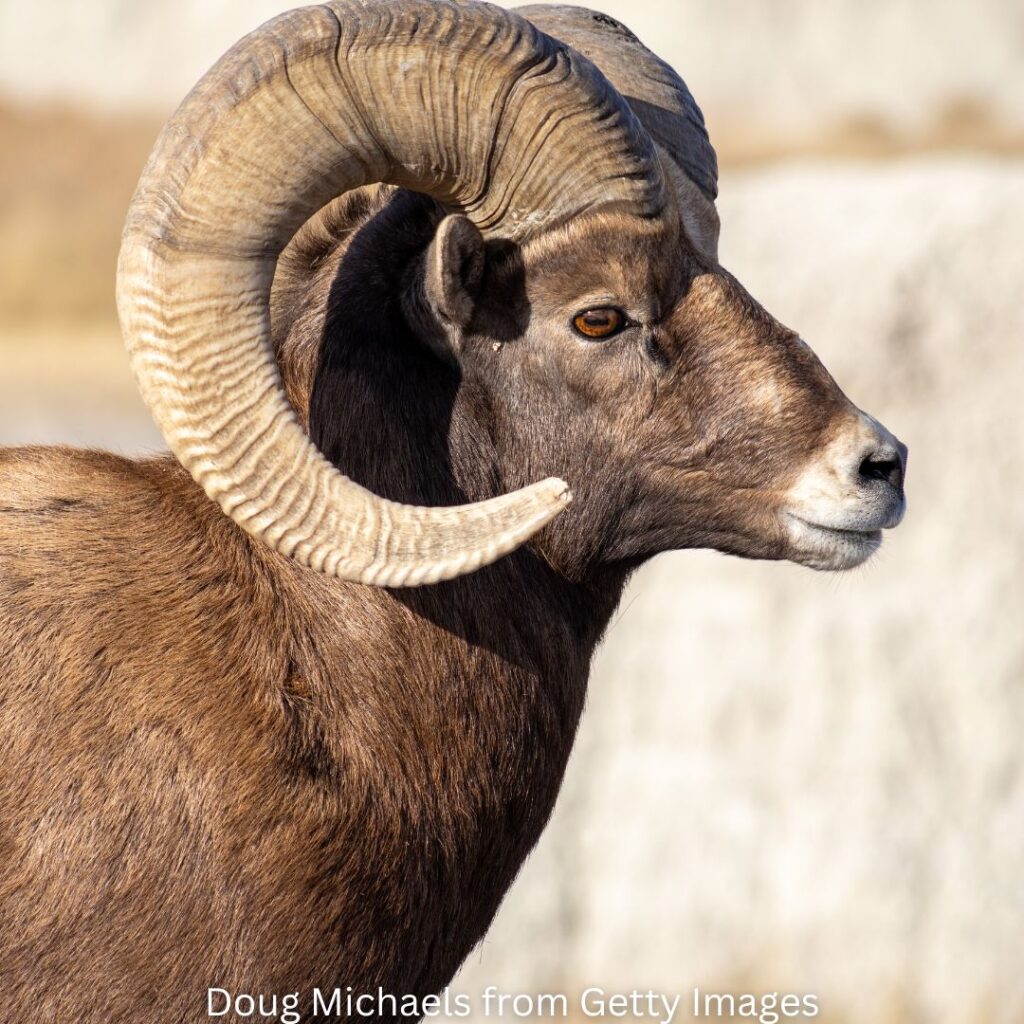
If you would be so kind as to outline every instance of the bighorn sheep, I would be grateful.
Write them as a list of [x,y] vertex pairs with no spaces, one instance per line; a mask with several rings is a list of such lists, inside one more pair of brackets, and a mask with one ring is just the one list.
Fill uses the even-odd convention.
[[199,82],[162,133],[130,207],[118,271],[119,310],[136,377],[175,456],[138,461],[54,447],[0,451],[0,964],[6,1020],[205,1021],[208,988],[282,994],[340,987],[421,996],[441,990],[482,934],[552,810],[581,711],[591,656],[632,570],[659,551],[696,546],[838,570],[863,562],[902,515],[904,447],[847,399],[807,346],[765,312],[717,262],[716,166],[700,113],[681,80],[614,20],[576,8],[530,7],[513,14],[484,4],[435,0],[336,0],[280,16],[241,41]]

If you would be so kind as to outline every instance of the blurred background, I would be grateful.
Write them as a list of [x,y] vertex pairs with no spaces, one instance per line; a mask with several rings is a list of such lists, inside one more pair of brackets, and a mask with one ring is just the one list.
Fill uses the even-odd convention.
[[[625,22],[680,71],[702,106],[721,159],[722,260],[778,318],[803,333],[850,395],[910,445],[908,518],[867,567],[840,577],[702,552],[664,555],[637,575],[599,655],[584,723],[555,817],[485,941],[455,983],[465,993],[494,983],[510,993],[646,988],[689,996],[691,990],[816,993],[827,1024],[983,1024],[1024,1021],[1024,4],[1013,0],[605,0],[595,5]],[[134,391],[115,321],[112,277],[123,212],[159,125],[202,71],[244,31],[292,4],[266,0],[0,1],[0,443],[66,441],[140,453],[162,442]]]

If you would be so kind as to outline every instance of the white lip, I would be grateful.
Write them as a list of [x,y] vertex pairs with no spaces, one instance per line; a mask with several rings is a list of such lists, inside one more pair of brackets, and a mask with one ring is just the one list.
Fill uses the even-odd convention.
[[784,512],[783,516],[792,550],[789,559],[816,569],[839,570],[852,568],[863,563],[880,547],[882,540],[881,529],[863,530],[833,527],[808,520],[792,512]]

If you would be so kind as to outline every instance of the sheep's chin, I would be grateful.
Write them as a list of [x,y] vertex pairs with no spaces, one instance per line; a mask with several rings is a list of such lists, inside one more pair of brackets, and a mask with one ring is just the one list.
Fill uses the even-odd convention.
[[783,518],[789,544],[787,556],[791,561],[817,570],[828,571],[841,571],[855,568],[869,559],[882,544],[881,529],[867,530],[840,529],[812,522],[793,513],[784,513]]

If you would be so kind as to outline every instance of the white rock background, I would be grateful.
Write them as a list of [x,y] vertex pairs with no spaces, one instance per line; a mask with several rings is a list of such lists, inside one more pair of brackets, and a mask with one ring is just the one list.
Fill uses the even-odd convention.
[[[722,176],[722,261],[781,319],[802,332],[850,395],[910,443],[909,515],[868,567],[840,577],[698,552],[663,556],[638,575],[597,662],[589,708],[554,820],[486,940],[455,983],[465,993],[492,983],[514,992],[646,987],[685,994],[692,988],[816,993],[829,1024],[1014,1024],[1024,1019],[1024,370],[1024,160],[974,156],[876,164],[794,162]],[[958,107],[974,105],[1009,134],[1024,132],[1024,6],[1000,0],[978,2],[751,0],[601,2],[677,63],[706,110],[712,130],[750,118],[764,134],[795,145],[829,125],[867,117],[910,139]],[[285,6],[268,0],[28,3],[0,0],[0,99],[166,111],[203,69],[242,31]],[[114,339],[90,345],[104,356],[69,382],[64,355],[60,390],[32,376],[33,346],[0,329],[0,442],[64,439],[132,449],[156,441],[140,403],[126,404],[127,377]]]
[[868,566],[842,577],[700,553],[665,554],[638,575],[596,664],[589,707],[554,822],[458,984],[470,992],[488,984],[531,991],[647,985],[669,992],[722,988],[818,993],[824,1020],[969,1024],[1024,1020],[1024,516],[1020,505],[1024,475],[1024,309],[1023,305],[1024,164],[949,161],[885,166],[796,166],[726,178],[722,185],[722,260],[773,311],[810,341],[850,395],[909,443],[909,516]]

